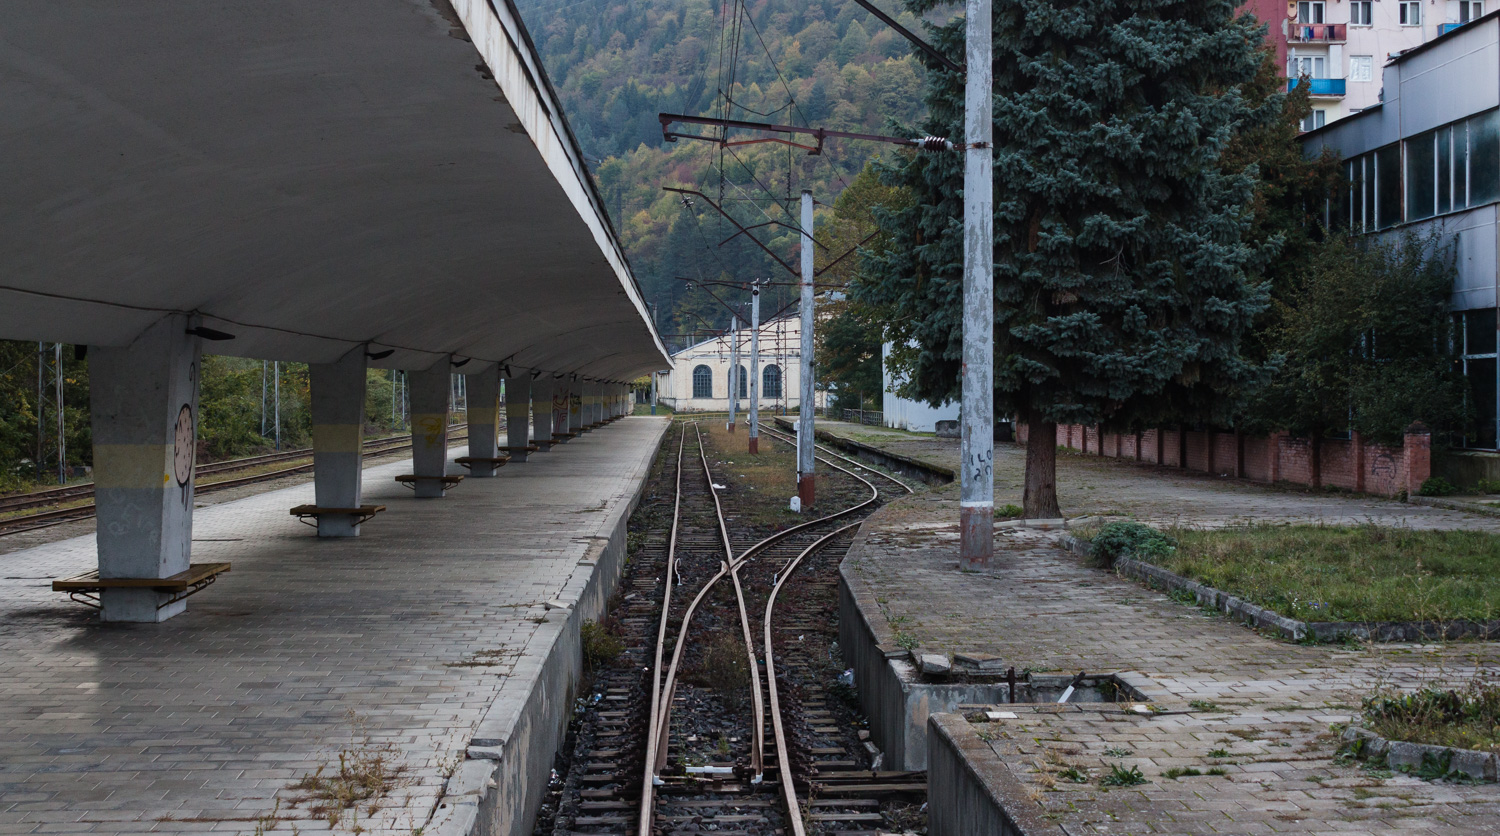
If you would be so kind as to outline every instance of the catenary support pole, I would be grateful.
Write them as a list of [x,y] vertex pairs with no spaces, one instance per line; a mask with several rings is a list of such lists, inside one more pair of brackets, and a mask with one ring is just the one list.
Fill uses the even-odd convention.
[[750,360],[748,388],[749,401],[748,422],[748,453],[758,454],[759,425],[758,420],[760,375],[759,366],[759,314],[760,290],[752,286],[751,295],[750,334]]
[[[367,366],[367,347],[363,344],[331,364],[309,364],[309,374],[315,482],[315,503],[318,508],[356,509],[362,505],[362,447],[365,412]],[[358,537],[360,516],[356,514],[323,514],[317,517],[318,537]]]
[[729,333],[729,348],[730,360],[729,364],[728,417],[727,428],[732,435],[736,429],[737,415],[739,404],[739,391],[741,386],[738,323],[738,318],[732,315]]
[[[201,340],[186,333],[192,322],[186,315],[166,315],[126,347],[89,347],[91,413],[99,570],[101,578],[164,578],[189,570],[191,554],[195,448]],[[166,603],[172,595],[152,588],[112,588],[101,591],[102,621],[161,622],[185,611],[185,601]]]
[[814,246],[812,236],[814,219],[812,194],[808,189],[801,192],[801,221],[800,374],[799,386],[800,390],[797,448],[798,493],[803,511],[813,506],[815,502],[814,445],[814,426],[815,396],[813,356],[814,350]]
[[506,436],[506,443],[512,463],[526,462],[528,458],[529,428],[532,395],[530,375],[517,372],[505,377],[505,407],[507,423]]
[[451,394],[451,356],[445,356],[427,370],[407,372],[412,426],[413,473],[418,479],[415,483],[415,495],[419,498],[437,498],[445,495],[445,486],[440,478],[446,474],[447,454],[447,435]]
[[993,552],[994,481],[993,476],[993,322],[994,318],[993,263],[992,35],[991,0],[966,0],[965,170],[964,175],[964,299],[961,416],[961,442],[960,569],[972,571],[988,568]]
[[468,376],[460,376],[464,381],[468,435],[467,454],[470,458],[468,475],[475,478],[492,478],[498,469],[494,462],[479,460],[498,457],[499,412],[501,369],[497,366],[487,366]]
[[282,446],[281,435],[281,422],[280,417],[281,407],[279,361],[273,361],[273,406],[274,438],[275,450],[280,451]]

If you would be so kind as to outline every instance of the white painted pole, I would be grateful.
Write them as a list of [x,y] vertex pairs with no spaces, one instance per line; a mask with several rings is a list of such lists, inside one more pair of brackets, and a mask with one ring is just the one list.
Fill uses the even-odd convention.
[[280,393],[279,361],[273,361],[273,371],[274,427],[275,449],[279,451],[281,447]]
[[759,300],[760,290],[752,286],[750,329],[750,362],[748,388],[749,403],[748,422],[748,453],[758,454],[758,420],[760,375],[759,366]]
[[730,355],[730,361],[728,411],[728,421],[727,428],[731,434],[735,432],[739,402],[738,393],[741,384],[739,375],[740,359],[738,339],[738,318],[732,315],[729,333]]
[[966,0],[966,51],[964,209],[964,299],[961,416],[962,439],[961,444],[960,569],[971,571],[987,569],[993,554],[993,520],[994,498],[993,471],[993,208],[992,37],[991,0]]
[[814,221],[812,193],[804,189],[801,194],[801,232],[800,365],[800,396],[797,439],[798,493],[803,511],[815,504],[814,456],[814,423],[815,397],[813,356],[814,350],[814,255],[812,234]]

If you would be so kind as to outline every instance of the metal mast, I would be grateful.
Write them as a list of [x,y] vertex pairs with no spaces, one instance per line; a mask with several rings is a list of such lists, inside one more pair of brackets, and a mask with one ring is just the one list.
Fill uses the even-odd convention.
[[814,420],[815,398],[813,361],[814,313],[814,246],[812,236],[814,218],[812,192],[804,189],[801,193],[801,225],[800,370],[800,393],[797,443],[798,494],[804,512],[815,504],[814,458]]
[[758,288],[752,286],[751,292],[750,337],[749,399],[748,426],[748,453],[758,454],[758,419],[760,374],[759,369],[759,329],[760,325],[759,314],[760,292]]
[[966,0],[966,48],[964,186],[964,298],[961,420],[962,434],[961,446],[960,567],[965,570],[985,570],[993,554],[993,519],[994,497],[993,472],[993,338],[994,298],[993,292],[992,41],[991,0]]

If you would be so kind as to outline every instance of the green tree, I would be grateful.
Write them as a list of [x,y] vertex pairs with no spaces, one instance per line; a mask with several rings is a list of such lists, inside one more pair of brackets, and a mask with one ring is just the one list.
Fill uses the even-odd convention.
[[1456,272],[1453,247],[1436,239],[1408,235],[1394,242],[1336,237],[1324,243],[1299,281],[1277,302],[1278,322],[1267,334],[1268,346],[1284,359],[1273,378],[1255,397],[1249,409],[1260,425],[1310,438],[1316,446],[1331,432],[1359,431],[1366,440],[1398,444],[1406,427],[1416,420],[1445,429],[1463,427],[1465,382],[1454,366],[1449,337],[1449,299]]
[[[1222,157],[1234,133],[1264,118],[1241,94],[1260,66],[1261,29],[1251,20],[1237,17],[1232,0],[1105,0],[1084,4],[1059,0],[996,0],[994,5],[995,393],[998,410],[1017,412],[1029,429],[1024,505],[1028,517],[1060,517],[1055,484],[1055,427],[1060,421],[1119,425],[1171,416],[1211,418],[1229,413],[1237,395],[1260,377],[1260,369],[1240,357],[1240,339],[1266,303],[1266,293],[1246,273],[1264,261],[1265,248],[1245,242],[1255,169],[1225,170]],[[962,156],[925,152],[885,168],[886,183],[911,189],[916,204],[881,218],[894,243],[872,262],[872,281],[862,284],[864,300],[904,312],[893,336],[918,345],[904,356],[916,391],[932,403],[957,397],[962,348]],[[962,136],[963,78],[929,65],[925,133]],[[933,29],[937,45],[951,55],[963,55],[961,21]],[[927,13],[937,0],[908,0],[912,12]]]

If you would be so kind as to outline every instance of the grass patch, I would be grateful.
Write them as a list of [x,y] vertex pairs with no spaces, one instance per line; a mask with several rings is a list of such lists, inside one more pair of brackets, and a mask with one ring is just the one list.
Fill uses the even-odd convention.
[[590,620],[583,623],[580,627],[580,635],[583,659],[588,669],[596,670],[613,662],[624,650],[623,641],[598,622]]
[[994,519],[1001,520],[1018,519],[1024,517],[1024,509],[1014,504],[1005,504],[994,509]]
[[1108,757],[1119,758],[1129,757],[1135,753],[1128,748],[1118,747],[1111,747],[1104,749],[1103,754]]
[[1500,754],[1500,684],[1475,682],[1461,689],[1449,690],[1426,688],[1413,692],[1381,692],[1365,700],[1362,709],[1362,725],[1387,739],[1465,749],[1475,749]]
[[1175,767],[1167,770],[1163,773],[1164,777],[1171,780],[1175,780],[1182,777],[1194,777],[1203,775],[1203,772],[1195,768],[1189,767]]
[[1132,550],[1134,556],[1295,619],[1310,621],[1407,621],[1463,619],[1488,620],[1500,615],[1500,536],[1480,531],[1424,531],[1372,525],[1345,526],[1293,525],[1289,526],[1252,526],[1206,531],[1179,529],[1171,531],[1175,549]]

